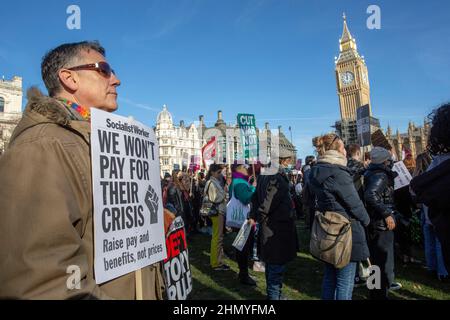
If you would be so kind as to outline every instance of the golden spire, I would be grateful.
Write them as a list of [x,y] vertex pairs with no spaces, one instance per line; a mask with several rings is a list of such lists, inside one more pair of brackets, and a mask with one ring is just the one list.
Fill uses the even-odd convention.
[[343,13],[343,31],[342,36],[340,40],[341,43],[345,42],[350,41],[353,39],[348,28],[346,19],[346,15],[347,14]]
[[350,49],[357,49],[355,40],[352,36],[347,25],[347,18],[345,13],[343,13],[343,32],[340,41],[340,46],[341,52]]

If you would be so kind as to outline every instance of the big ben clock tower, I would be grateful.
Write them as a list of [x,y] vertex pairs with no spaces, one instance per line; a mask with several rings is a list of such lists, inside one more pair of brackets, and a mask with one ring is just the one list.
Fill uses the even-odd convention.
[[335,61],[336,67],[335,71],[336,75],[337,89],[339,98],[341,118],[343,120],[356,120],[356,111],[358,107],[370,104],[370,90],[367,67],[365,63],[364,58],[359,55],[355,39],[352,36],[348,28],[345,14],[344,13],[343,32],[339,42],[340,44],[340,52],[339,56]]

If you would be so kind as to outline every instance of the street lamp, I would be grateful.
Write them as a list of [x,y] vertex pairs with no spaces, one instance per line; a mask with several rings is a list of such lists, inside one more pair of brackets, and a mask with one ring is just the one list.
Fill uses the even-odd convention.
[[291,126],[289,126],[290,136],[291,144],[293,144],[292,134],[292,130]]

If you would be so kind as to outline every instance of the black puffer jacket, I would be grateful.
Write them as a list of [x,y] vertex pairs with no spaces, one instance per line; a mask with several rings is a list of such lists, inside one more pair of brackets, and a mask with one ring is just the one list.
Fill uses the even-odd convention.
[[450,160],[446,160],[430,170],[415,178],[411,182],[411,189],[415,192],[418,202],[423,203],[429,207],[428,214],[441,243],[445,262],[447,270],[450,270]]
[[335,164],[325,163],[319,163],[311,169],[310,178],[310,183],[311,189],[316,197],[318,210],[322,212],[329,211],[340,213],[352,221],[352,247],[351,262],[357,262],[362,261],[370,257],[365,231],[363,226],[367,226],[370,221],[369,216],[355,189],[351,175],[347,167]]
[[387,230],[387,226],[385,220],[388,216],[392,216],[394,218],[395,213],[394,190],[394,179],[398,174],[383,164],[370,164],[365,174],[365,191],[364,196],[366,204],[371,220],[371,227],[377,230],[383,231]]
[[249,217],[260,223],[261,229],[258,239],[260,243],[261,250],[260,255],[262,261],[271,264],[285,264],[295,258],[298,245],[295,223],[295,212],[289,190],[289,181],[285,174],[279,173],[275,175],[261,175],[258,177],[256,190],[252,198],[252,208]]

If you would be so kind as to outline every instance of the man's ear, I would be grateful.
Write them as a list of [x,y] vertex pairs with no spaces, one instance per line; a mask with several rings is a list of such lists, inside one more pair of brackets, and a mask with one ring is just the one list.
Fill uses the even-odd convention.
[[62,85],[67,91],[71,92],[75,92],[78,90],[79,86],[79,80],[78,75],[74,72],[66,69],[63,69],[59,70],[58,75],[60,81]]

